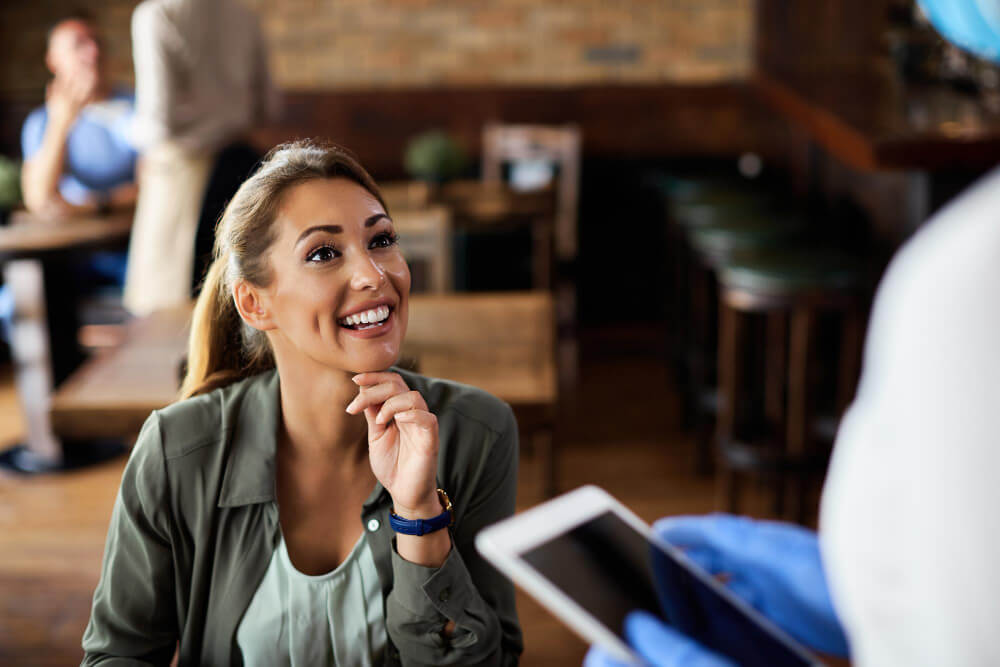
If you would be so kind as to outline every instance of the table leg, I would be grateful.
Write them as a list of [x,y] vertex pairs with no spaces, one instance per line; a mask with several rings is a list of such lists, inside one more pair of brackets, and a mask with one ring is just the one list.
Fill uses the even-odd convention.
[[10,343],[15,371],[15,382],[27,431],[25,440],[27,456],[37,460],[39,467],[58,466],[62,460],[62,448],[52,429],[49,414],[53,384],[50,343],[47,324],[42,263],[36,260],[19,260],[8,262],[4,268],[4,279],[12,293],[15,308],[10,334]]

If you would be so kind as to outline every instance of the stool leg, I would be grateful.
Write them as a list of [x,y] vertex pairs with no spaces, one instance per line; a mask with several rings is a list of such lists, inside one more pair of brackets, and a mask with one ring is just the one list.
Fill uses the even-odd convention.
[[537,430],[533,437],[534,445],[540,455],[542,466],[543,494],[546,499],[551,498],[558,494],[557,455],[554,428],[548,427]]
[[710,376],[711,359],[712,307],[713,293],[711,289],[712,277],[708,270],[700,266],[695,266],[692,286],[693,308],[693,343],[690,353],[690,373],[693,414],[696,437],[696,459],[695,466],[697,474],[706,475],[712,471],[712,433],[714,426],[712,416],[703,403],[704,396],[712,384]]
[[[724,448],[726,443],[734,437],[734,428],[739,395],[740,378],[739,349],[742,320],[738,311],[729,305],[721,289],[719,300],[718,407],[716,426],[716,441],[720,449]],[[727,510],[734,513],[738,512],[739,500],[739,485],[738,474],[724,459],[720,461],[724,471],[720,478],[720,496]]]
[[769,425],[773,430],[772,435],[780,436],[780,430],[785,421],[785,396],[787,341],[787,318],[784,312],[772,312],[767,314],[766,329],[766,351],[765,366],[766,370],[765,399],[765,414]]
[[[808,444],[809,386],[809,361],[814,315],[808,307],[801,307],[794,310],[791,317],[789,349],[787,428],[785,442],[786,453],[795,461],[805,456]],[[800,516],[804,513],[804,507],[806,503],[804,477],[806,473],[800,470],[797,474],[799,478],[797,498],[798,506],[796,514]]]
[[[784,312],[774,311],[766,314],[765,387],[765,415],[770,431],[770,435],[780,441],[782,428],[785,423],[785,398],[788,318]],[[784,515],[785,488],[786,480],[783,470],[776,470],[772,481],[774,493],[772,509],[776,516]]]
[[836,409],[840,418],[853,399],[856,388],[860,364],[862,331],[861,314],[857,307],[851,306],[843,315],[843,319]]

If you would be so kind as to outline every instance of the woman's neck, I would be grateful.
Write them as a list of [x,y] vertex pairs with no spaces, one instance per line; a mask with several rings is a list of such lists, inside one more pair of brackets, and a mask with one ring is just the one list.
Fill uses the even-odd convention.
[[283,436],[280,440],[294,457],[304,459],[319,458],[325,461],[344,461],[359,460],[367,457],[367,425],[364,415],[350,415],[344,409],[357,396],[358,388],[352,381],[353,373],[322,368],[313,363],[282,363],[279,358],[277,365],[280,378],[280,396]]

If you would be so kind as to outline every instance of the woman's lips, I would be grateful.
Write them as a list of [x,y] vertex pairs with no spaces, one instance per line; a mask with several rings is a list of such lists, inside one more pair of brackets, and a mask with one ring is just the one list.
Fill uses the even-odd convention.
[[350,328],[341,324],[338,324],[341,330],[345,333],[353,337],[363,339],[367,339],[379,337],[387,334],[394,328],[396,320],[396,308],[391,308],[388,316],[383,322],[372,325],[361,325],[366,327],[359,329]]

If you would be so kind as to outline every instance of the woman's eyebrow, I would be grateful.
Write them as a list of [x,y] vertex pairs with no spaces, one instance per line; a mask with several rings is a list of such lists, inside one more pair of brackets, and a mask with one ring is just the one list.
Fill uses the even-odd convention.
[[303,240],[311,234],[318,231],[324,231],[333,234],[338,234],[343,232],[343,228],[339,225],[319,225],[306,228],[297,239],[295,244],[298,245]]
[[[296,245],[311,234],[318,231],[323,231],[332,234],[339,234],[343,232],[343,227],[339,225],[331,225],[318,225],[309,227],[302,232],[296,241]],[[387,214],[383,213],[377,213],[367,218],[364,222],[364,227],[369,228],[381,220],[381,218],[391,222]]]

